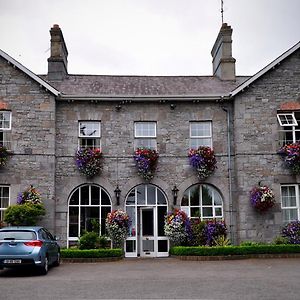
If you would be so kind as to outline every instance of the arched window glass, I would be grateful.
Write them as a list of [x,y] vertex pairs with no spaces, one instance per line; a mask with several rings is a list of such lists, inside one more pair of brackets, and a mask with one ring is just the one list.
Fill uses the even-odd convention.
[[181,203],[181,209],[187,213],[189,217],[194,218],[200,218],[201,220],[210,219],[223,219],[223,202],[222,197],[218,191],[213,187],[209,185],[201,184],[196,185],[192,186],[185,191]]
[[68,241],[77,241],[84,231],[90,231],[94,228],[97,223],[100,225],[100,230],[99,234],[105,234],[105,220],[109,212],[111,212],[111,200],[107,192],[103,188],[96,185],[89,184],[91,185],[83,185],[74,190],[71,194],[69,198],[68,225]]

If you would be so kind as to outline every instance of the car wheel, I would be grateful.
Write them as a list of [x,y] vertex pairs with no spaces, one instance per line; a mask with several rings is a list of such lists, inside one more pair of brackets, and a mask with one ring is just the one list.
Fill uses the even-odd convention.
[[49,265],[49,261],[47,255],[44,260],[44,265],[41,267],[40,272],[42,275],[46,275],[48,273]]
[[56,267],[60,265],[60,253],[57,254],[57,260],[53,263],[53,267],[54,266]]

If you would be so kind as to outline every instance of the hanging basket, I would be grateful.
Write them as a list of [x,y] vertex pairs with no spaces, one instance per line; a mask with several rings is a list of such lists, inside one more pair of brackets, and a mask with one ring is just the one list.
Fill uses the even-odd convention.
[[276,202],[275,201],[275,197],[272,191],[269,187],[265,186],[255,186],[250,192],[250,202],[253,208],[259,212],[265,212],[274,206]]
[[210,147],[205,146],[201,146],[197,149],[190,149],[188,154],[190,165],[196,170],[199,180],[202,181],[204,180],[214,173],[214,172],[217,167],[217,162],[215,157],[214,152]]
[[76,151],[75,159],[76,165],[80,173],[84,175],[88,178],[91,178],[97,175],[99,175],[102,169],[102,153],[100,148],[93,149],[91,148],[83,148],[85,149],[80,149]]
[[138,148],[135,150],[134,159],[135,163],[138,170],[138,174],[146,180],[148,181],[152,179],[153,179],[154,175],[157,165],[157,163],[159,156],[157,151],[153,149],[145,148]]

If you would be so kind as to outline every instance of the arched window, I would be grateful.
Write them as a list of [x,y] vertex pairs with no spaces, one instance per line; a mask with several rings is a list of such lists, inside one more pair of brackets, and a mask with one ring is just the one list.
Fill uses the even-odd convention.
[[192,186],[185,191],[182,200],[181,205],[181,209],[185,211],[191,218],[200,218],[201,220],[210,219],[223,219],[223,201],[221,196],[219,192],[213,187],[209,185],[201,184],[196,185]]
[[92,231],[94,224],[98,222],[100,225],[100,234],[105,234],[105,220],[109,212],[111,212],[111,200],[107,192],[103,188],[96,185],[88,184],[87,185],[83,185],[75,189],[71,194],[69,199],[68,220],[68,241],[77,241],[79,236],[85,231]]

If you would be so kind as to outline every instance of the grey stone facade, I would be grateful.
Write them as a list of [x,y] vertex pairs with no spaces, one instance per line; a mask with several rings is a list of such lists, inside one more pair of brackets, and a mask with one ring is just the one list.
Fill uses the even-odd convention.
[[[67,64],[67,57],[48,61],[56,64],[50,77],[40,76],[41,83],[0,56],[0,103],[5,104],[12,113],[11,148],[13,154],[7,166],[0,170],[0,184],[10,185],[10,204],[16,203],[17,194],[32,184],[41,192],[48,213],[42,222],[66,243],[67,239],[69,197],[73,190],[86,183],[94,183],[104,188],[111,198],[113,208],[125,208],[125,201],[131,189],[145,182],[138,176],[133,159],[134,145],[134,121],[155,121],[157,125],[157,149],[160,155],[157,170],[151,183],[160,188],[166,195],[169,210],[179,206],[184,192],[199,181],[194,170],[190,167],[187,155],[189,148],[189,125],[191,121],[212,121],[213,147],[217,157],[218,169],[204,182],[216,188],[223,198],[224,218],[230,230],[230,236],[234,244],[244,240],[271,241],[279,232],[282,222],[282,213],[280,203],[280,183],[299,183],[299,179],[290,175],[277,154],[279,126],[276,117],[281,104],[290,101],[300,101],[300,48],[281,61],[279,65],[265,73],[232,97],[231,93],[250,77],[237,77],[233,80],[222,80],[214,76],[169,77],[125,76],[102,76],[68,75],[65,69]],[[87,179],[79,174],[74,161],[74,155],[78,145],[78,122],[82,120],[101,121],[101,144],[104,158],[102,174],[91,179]],[[269,185],[275,193],[277,204],[268,214],[259,214],[250,207],[248,191],[259,182]],[[117,185],[121,189],[120,205],[117,204],[114,192]],[[51,84],[59,93],[55,95],[45,88],[43,82]],[[179,189],[177,201],[174,205],[172,190],[175,185]],[[230,45],[230,69],[235,73]],[[63,55],[67,55],[67,49],[63,42]],[[62,74],[57,74],[61,66]]]

